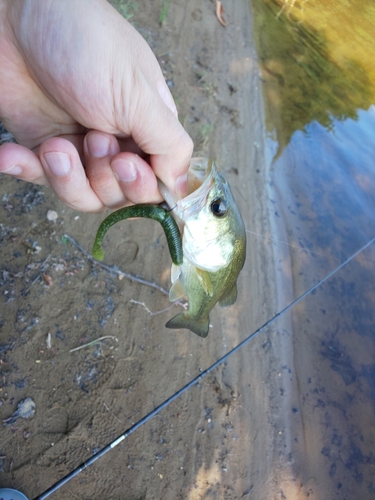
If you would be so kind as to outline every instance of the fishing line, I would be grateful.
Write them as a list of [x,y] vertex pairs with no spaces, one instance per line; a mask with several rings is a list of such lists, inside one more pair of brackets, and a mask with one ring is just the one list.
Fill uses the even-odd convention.
[[245,229],[245,232],[254,235],[259,236],[265,239],[267,239],[274,243],[280,243],[296,249],[303,250],[301,247],[292,245],[290,243],[282,241],[282,240],[271,238],[273,237],[268,236]]
[[256,337],[260,333],[276,321],[280,317],[291,309],[333,276],[349,263],[362,252],[375,242],[375,237],[362,247],[326,276],[297,298],[273,317],[265,323],[258,329],[208,368],[200,373],[200,374],[154,409],[113,441],[99,451],[40,495],[33,500],[44,500],[69,481],[87,468],[109,451],[115,447],[144,424],[150,420],[161,411],[187,391],[193,386],[199,383],[206,376],[220,365],[228,360],[228,358],[234,354]]
[[325,257],[325,255],[319,252],[314,251],[306,249],[298,245],[293,245],[289,243],[279,239],[276,239],[270,236],[268,236],[245,229],[245,232],[251,234],[262,237],[262,238],[266,239],[275,244],[279,243],[287,246],[300,252],[307,252],[312,255],[316,255],[318,256]]
[[308,249],[300,245],[294,245],[279,239],[259,233],[258,233],[245,229],[245,232],[251,234],[262,237],[263,238],[268,240],[272,243],[276,245],[278,243],[289,247],[294,250],[295,250],[299,253],[308,254],[312,256],[318,256],[324,258],[326,258],[326,254],[313,250]]

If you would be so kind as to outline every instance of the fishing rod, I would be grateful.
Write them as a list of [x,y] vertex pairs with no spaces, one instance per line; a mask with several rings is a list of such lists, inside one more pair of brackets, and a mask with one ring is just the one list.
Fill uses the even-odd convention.
[[[283,315],[304,299],[324,283],[375,242],[375,237],[362,247],[331,272],[301,295],[241,342],[218,360],[158,406],[119,436],[57,482],[44,492],[32,500],[44,500],[59,489],[73,478],[86,469],[109,451],[114,448],[131,434],[144,424],[150,420],[162,410],[192,387],[197,384],[212,371],[220,365],[227,361],[228,358],[238,351]],[[4,489],[0,489],[0,500],[28,500],[26,496],[17,490]],[[2,492],[13,492],[8,496]]]

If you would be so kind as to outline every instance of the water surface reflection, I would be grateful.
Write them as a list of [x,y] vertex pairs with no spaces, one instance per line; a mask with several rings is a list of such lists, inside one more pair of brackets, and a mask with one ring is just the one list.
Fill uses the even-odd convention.
[[268,130],[272,133],[275,129],[280,152],[287,145],[296,129],[304,131],[311,122],[316,121],[329,129],[335,120],[356,119],[358,109],[367,110],[375,101],[375,70],[373,64],[375,56],[375,46],[371,35],[374,31],[375,19],[375,11],[372,0],[364,0],[360,4],[343,0],[329,2],[322,0],[311,2],[304,0],[253,0],[256,38],[266,99],[267,120]]
[[354,8],[346,2],[307,2],[272,0],[254,0],[256,33],[266,106],[266,121],[270,162],[270,182],[276,217],[275,229],[281,241],[287,238],[290,250],[282,256],[280,266],[289,277],[294,291],[293,298],[302,293],[349,257],[375,235],[375,183],[373,174],[375,123],[375,76],[372,62],[375,55],[375,48],[368,33],[369,26],[375,26],[375,12],[370,2],[361,2],[361,8]]
[[[273,0],[253,0],[258,50],[266,107],[267,143],[269,159],[270,191],[275,207],[275,236],[289,243],[281,253],[279,263],[292,298],[296,298],[337,268],[375,236],[375,178],[374,171],[375,103],[374,42],[375,10],[372,2]],[[372,498],[374,493],[372,421],[374,417],[375,395],[372,388],[374,375],[374,301],[373,286],[374,262],[372,245],[289,312],[282,316],[285,334],[283,341],[284,363],[279,372],[283,381],[273,415],[276,429],[272,448],[275,456],[280,452],[285,461],[274,468],[273,477],[288,498]]]

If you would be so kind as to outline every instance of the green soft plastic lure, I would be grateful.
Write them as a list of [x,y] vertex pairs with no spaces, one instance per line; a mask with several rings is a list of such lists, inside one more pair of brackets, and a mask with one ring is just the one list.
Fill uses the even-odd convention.
[[104,259],[104,252],[102,248],[102,242],[106,233],[112,225],[122,220],[135,217],[149,218],[158,221],[162,226],[166,235],[168,246],[172,261],[176,265],[181,265],[183,261],[182,238],[177,223],[169,211],[157,205],[139,204],[122,208],[114,212],[104,219],[98,229],[92,250],[92,254],[94,258],[100,261]]

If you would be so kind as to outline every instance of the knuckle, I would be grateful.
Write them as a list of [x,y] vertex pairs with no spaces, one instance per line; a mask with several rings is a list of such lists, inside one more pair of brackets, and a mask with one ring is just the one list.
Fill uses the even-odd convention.
[[93,190],[98,193],[104,193],[109,192],[112,190],[114,182],[114,177],[112,173],[97,173],[97,174],[90,176],[89,179],[90,184]]

